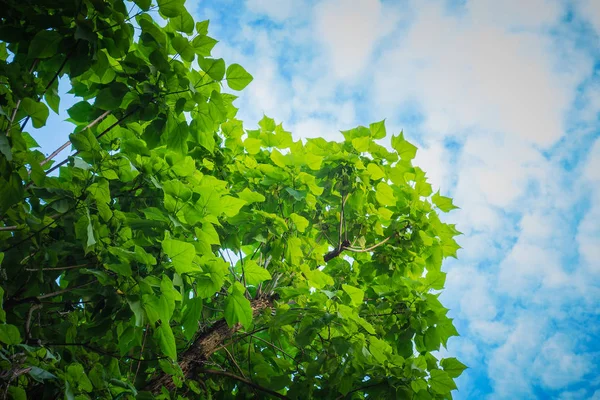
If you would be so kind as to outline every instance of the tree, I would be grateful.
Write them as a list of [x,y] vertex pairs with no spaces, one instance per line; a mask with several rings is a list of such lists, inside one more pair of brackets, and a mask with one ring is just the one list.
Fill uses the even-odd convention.
[[[216,40],[208,36],[208,21],[195,23],[180,0],[138,0],[126,5],[120,0],[10,0],[5,2],[0,30],[0,263],[0,383],[4,394],[16,398],[152,398],[228,398],[259,397],[292,398],[449,398],[464,365],[452,357],[438,361],[434,353],[457,333],[437,297],[445,282],[441,259],[457,255],[456,228],[441,221],[435,209],[445,212],[455,208],[450,199],[434,193],[423,171],[411,163],[417,149],[401,135],[391,137],[392,152],[376,142],[387,137],[384,121],[342,132],[345,140],[339,143],[318,139],[298,141],[266,115],[255,130],[244,129],[227,89],[242,90],[253,78],[242,66],[209,57]],[[70,81],[70,92],[82,99],[67,111],[74,128],[69,141],[47,157],[37,149],[36,130],[44,126],[50,111],[59,112],[58,80]],[[55,160],[59,151],[72,145],[72,153],[62,161]],[[167,23],[163,28],[152,17],[154,11]]]

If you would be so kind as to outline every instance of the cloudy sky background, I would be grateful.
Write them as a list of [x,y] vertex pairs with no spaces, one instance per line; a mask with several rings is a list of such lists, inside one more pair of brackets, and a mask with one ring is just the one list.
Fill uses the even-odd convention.
[[[281,122],[298,137],[342,138],[338,131],[387,118],[388,133],[403,130],[407,138],[419,146],[416,163],[428,173],[430,182],[462,208],[447,215],[461,230],[459,259],[445,262],[448,278],[442,298],[462,336],[449,340],[448,356],[456,356],[470,367],[457,382],[456,399],[510,399],[517,398],[600,399],[600,124],[600,0],[559,1],[549,0],[445,0],[397,1],[361,0],[226,0],[216,1],[188,0],[187,7],[197,20],[211,19],[209,34],[220,41],[212,55],[242,64],[255,78],[237,102],[240,117],[250,129],[265,114]],[[39,139],[46,153],[58,146],[69,133],[53,116],[53,134]],[[60,109],[67,109],[73,102],[64,97]]]

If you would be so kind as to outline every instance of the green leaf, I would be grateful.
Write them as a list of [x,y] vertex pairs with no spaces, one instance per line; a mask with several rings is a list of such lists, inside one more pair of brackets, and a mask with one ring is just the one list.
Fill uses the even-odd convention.
[[233,217],[238,214],[240,209],[246,204],[246,201],[242,199],[229,196],[223,196],[220,200],[220,204],[222,212],[228,217]]
[[159,11],[162,14],[166,17],[171,18],[177,17],[186,11],[184,5],[185,0],[157,0]]
[[309,225],[309,221],[305,218],[302,216],[295,213],[290,214],[290,218],[296,227],[296,228],[300,233],[305,232],[306,229]]
[[85,211],[87,212],[87,218],[88,222],[87,227],[87,235],[86,250],[95,245],[96,243],[96,239],[95,241],[93,226],[91,218],[89,213],[89,209]]
[[386,136],[385,119],[382,121],[370,124],[369,129],[370,127],[371,137],[375,139],[381,139],[385,137]]
[[392,136],[391,141],[392,146],[397,152],[401,159],[405,161],[409,161],[413,159],[416,155],[417,148],[413,145],[404,139],[402,131],[399,136]]
[[56,55],[58,51],[58,47],[64,36],[55,31],[41,30],[34,37],[29,45],[28,53],[28,57],[32,59],[36,58],[40,59],[52,57]]
[[228,271],[228,264],[221,259],[217,259],[206,261],[202,266],[202,273],[196,274],[197,278],[197,293],[200,298],[211,298],[215,293],[221,289],[225,281],[225,276]]
[[169,23],[175,31],[183,32],[191,35],[194,31],[194,20],[190,14],[187,10],[183,9],[179,15],[175,17],[170,18],[170,22]]
[[424,338],[424,343],[426,350],[430,352],[434,351],[439,350],[441,342],[440,341],[440,337],[436,327],[431,326],[425,331]]
[[8,162],[12,161],[12,150],[9,142],[7,137],[4,133],[0,133],[0,153],[2,153],[6,158]]
[[4,214],[8,209],[22,200],[24,191],[22,180],[17,173],[11,173],[7,182],[4,178],[0,176],[0,193],[3,195],[0,195],[0,214]]
[[364,291],[356,287],[350,285],[344,284],[343,283],[342,288],[350,297],[352,305],[357,306],[361,305],[363,303],[364,295]]
[[368,171],[372,180],[379,180],[385,177],[385,173],[382,168],[375,163],[369,163],[367,167],[367,171]]
[[369,350],[370,352],[378,362],[382,364],[389,359],[392,353],[392,349],[390,345],[386,341],[379,339],[375,337],[371,337],[370,340]]
[[89,122],[91,113],[93,111],[93,107],[86,101],[81,101],[76,103],[66,111],[72,119],[77,122]]
[[58,79],[56,79],[52,85],[48,88],[44,96],[46,102],[51,109],[57,114],[59,114],[59,110],[60,98],[58,92]]
[[184,334],[187,340],[190,340],[198,330],[198,323],[201,317],[202,305],[202,299],[197,297],[189,299],[186,303],[186,310],[182,320],[182,325],[184,329]]
[[424,231],[418,231],[419,235],[426,247],[427,246],[432,246],[434,241],[435,240]]
[[313,286],[318,289],[321,289],[327,286],[333,285],[334,282],[332,277],[328,275],[324,272],[317,269],[311,270],[303,264],[300,268],[308,280],[311,286]]
[[468,367],[459,361],[455,358],[447,358],[441,360],[440,364],[449,377],[456,378],[460,376],[464,370],[468,368]]
[[27,400],[27,396],[26,392],[23,388],[15,386],[8,386],[7,391],[7,392],[12,400]]
[[97,202],[101,202],[107,204],[111,202],[111,197],[108,180],[104,179],[99,179],[98,181],[90,185],[87,190]]
[[13,325],[9,324],[0,324],[0,341],[8,345],[15,345],[21,343],[21,338],[20,333],[17,327]]
[[161,49],[156,49],[150,54],[148,58],[151,63],[156,69],[162,73],[169,74],[171,69],[171,65],[165,53]]
[[228,295],[225,301],[225,309],[224,313],[227,324],[231,327],[240,322],[244,328],[247,329],[252,325],[252,308],[249,300],[244,296],[245,288],[239,282],[235,282],[232,288],[232,293]]
[[426,278],[424,282],[426,288],[430,289],[439,290],[443,289],[445,284],[446,278],[446,273],[441,271],[435,270],[436,269],[427,271]]
[[150,8],[151,4],[151,0],[133,0],[136,5],[142,10],[144,11],[148,11]]
[[222,80],[225,74],[225,63],[223,59],[219,58],[220,59],[204,58],[199,58],[198,62],[203,71],[207,73],[210,77],[217,81]]
[[193,48],[195,53],[202,57],[210,57],[211,51],[218,42],[218,41],[209,36],[203,35],[199,35],[192,40],[191,45]]
[[53,379],[58,379],[55,375],[49,372],[48,371],[38,367],[31,367],[29,374],[32,378],[39,382],[43,382],[44,380]]
[[68,136],[74,148],[80,152],[86,152],[99,151],[100,147],[98,142],[96,138],[89,129],[85,129],[81,131]]
[[119,108],[122,102],[125,95],[130,89],[124,83],[118,82],[112,82],[109,86],[104,88],[99,91],[96,97],[95,101],[94,106],[103,110],[114,110]]
[[246,260],[243,267],[245,275],[246,282],[251,285],[257,285],[261,282],[271,279],[271,275],[268,270],[260,266],[254,261],[250,260]]
[[202,21],[196,22],[196,31],[198,34],[199,35],[205,35],[208,33],[208,29],[210,21],[208,20],[204,20]]
[[192,263],[196,254],[195,247],[190,243],[166,238],[162,242],[162,248],[171,260],[173,266],[178,274],[182,274],[199,271],[198,267]]
[[430,370],[430,375],[429,384],[433,392],[440,394],[449,394],[452,390],[457,389],[456,385],[450,376],[444,371],[438,369]]
[[181,121],[174,126],[170,131],[167,138],[167,147],[181,154],[187,154],[188,150],[187,140],[189,135],[189,131],[188,126],[186,121]]
[[171,42],[176,51],[180,54],[182,59],[189,62],[193,61],[195,57],[195,53],[194,49],[186,38],[180,35],[178,35],[173,38]]
[[245,200],[247,204],[249,204],[257,202],[263,202],[267,199],[262,194],[252,191],[248,188],[244,188],[243,192],[238,193],[238,197],[241,199]]
[[175,338],[172,330],[167,320],[163,322],[156,330],[155,334],[160,347],[163,353],[164,354],[173,360],[177,360],[177,352]]
[[371,142],[371,138],[367,136],[363,137],[359,137],[354,139],[352,139],[352,146],[359,152],[365,152],[369,150],[369,146]]
[[385,182],[381,182],[377,184],[376,191],[376,198],[379,203],[384,206],[394,206],[396,203],[396,199],[392,188]]
[[439,193],[440,193],[438,189],[438,192],[432,196],[431,200],[440,210],[444,212],[448,212],[454,209],[455,209],[459,208],[452,203],[452,199],[448,197],[442,196]]
[[229,65],[227,69],[226,74],[227,83],[230,88],[234,90],[243,90],[253,79],[252,75],[247,72],[243,67],[238,64],[233,64]]
[[261,149],[262,142],[258,139],[249,137],[245,140],[244,141],[244,145],[249,154],[254,155],[258,153]]
[[49,115],[49,110],[45,103],[37,102],[30,98],[26,98],[21,101],[21,106],[28,116],[29,115],[31,117],[33,126],[36,128],[40,128],[44,126]]

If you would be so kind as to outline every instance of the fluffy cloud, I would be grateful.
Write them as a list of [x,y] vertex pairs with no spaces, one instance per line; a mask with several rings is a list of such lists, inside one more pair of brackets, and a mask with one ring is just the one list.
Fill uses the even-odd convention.
[[558,389],[579,381],[589,372],[591,367],[590,361],[586,356],[574,353],[574,349],[573,340],[563,333],[558,333],[547,339],[540,347],[540,350],[533,363],[534,370],[538,372],[539,378],[544,385],[552,389]]
[[326,0],[317,5],[314,10],[316,40],[323,44],[332,63],[331,68],[335,77],[341,79],[354,78],[370,64],[371,57],[379,39],[392,31],[396,23],[395,13],[387,6],[378,0],[356,0],[351,2],[340,0]]
[[[486,132],[500,132],[539,146],[548,146],[554,143],[564,134],[563,117],[575,94],[574,90],[581,77],[559,72],[555,67],[557,60],[553,59],[551,49],[558,45],[553,38],[533,29],[539,23],[514,32],[503,16],[521,16],[522,6],[514,8],[504,2],[473,2],[464,12],[457,15],[448,15],[440,2],[430,2],[420,6],[406,37],[401,40],[388,40],[388,47],[376,64],[375,81],[375,99],[390,112],[405,98],[413,98],[421,104],[426,114],[425,126],[427,131],[442,134],[451,134],[473,127]],[[540,21],[554,21],[554,12],[544,17]]]

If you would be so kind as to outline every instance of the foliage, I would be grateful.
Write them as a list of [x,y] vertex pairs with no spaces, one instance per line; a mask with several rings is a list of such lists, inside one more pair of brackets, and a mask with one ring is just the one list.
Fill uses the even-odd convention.
[[[448,398],[465,366],[452,357],[438,361],[434,353],[457,333],[437,297],[446,280],[441,268],[443,257],[456,257],[455,226],[441,222],[435,208],[445,212],[455,208],[450,199],[433,193],[423,171],[411,163],[417,149],[400,135],[391,137],[392,152],[376,142],[386,137],[384,121],[343,132],[345,140],[339,144],[319,138],[297,141],[279,124],[265,116],[256,130],[246,130],[236,117],[235,96],[222,89],[242,90],[253,78],[240,66],[209,57],[216,40],[208,36],[208,21],[195,23],[180,0],[136,0],[128,5],[119,0],[10,0],[5,2],[0,30],[0,359],[2,391],[13,398],[141,398],[222,398],[268,396],[283,398]],[[81,100],[67,111],[75,129],[62,149],[72,146],[71,155],[59,162],[37,150],[36,135],[51,113],[59,111],[58,81],[60,77]]]

